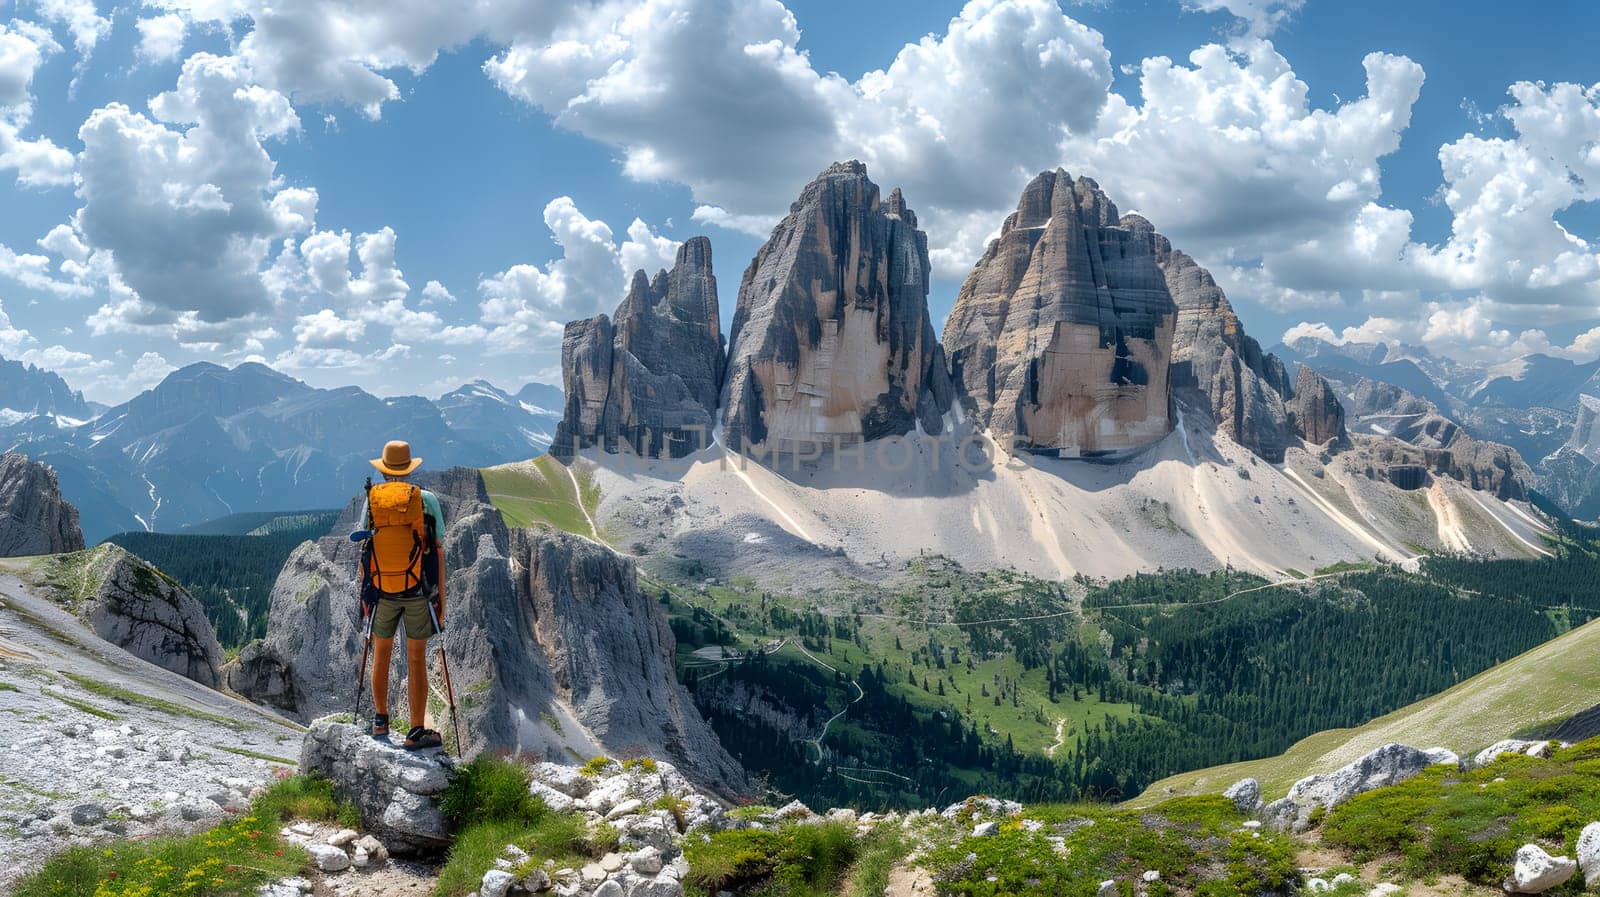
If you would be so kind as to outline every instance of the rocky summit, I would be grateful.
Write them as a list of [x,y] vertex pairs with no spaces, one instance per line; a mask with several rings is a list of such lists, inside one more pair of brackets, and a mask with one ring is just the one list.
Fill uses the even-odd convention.
[[884,199],[860,162],[834,163],[806,187],[744,273],[730,335],[727,377],[722,396],[724,440],[729,447],[763,446],[781,452],[804,452],[819,444],[850,444],[909,433],[920,423],[925,432],[940,433],[951,396],[943,351],[934,336],[927,305],[930,267],[926,237],[898,188]]
[[1295,434],[1311,445],[1342,444],[1348,441],[1345,425],[1345,411],[1330,383],[1308,366],[1301,366],[1297,377],[1294,396],[1288,406],[1289,423]]
[[649,278],[643,269],[635,273],[628,293],[612,319],[604,315],[568,323],[563,341],[562,366],[566,392],[566,409],[551,450],[558,458],[569,459],[580,450],[597,444],[607,451],[629,450],[649,457],[681,457],[705,447],[711,439],[726,360],[724,354],[710,240],[697,236],[680,245],[673,268]]
[[1098,455],[1138,447],[1164,437],[1170,428],[1168,372],[1176,310],[1155,257],[1156,235],[1148,221],[1136,215],[1123,216],[1094,181],[1058,170],[1040,174],[1026,188],[1016,209],[964,283],[943,333],[943,344],[964,399],[978,419],[1004,445],[1074,457]]
[[1195,389],[1211,409],[1218,430],[1269,461],[1280,462],[1292,437],[1284,401],[1293,394],[1285,367],[1279,358],[1262,350],[1258,342],[1246,334],[1225,293],[1206,269],[1158,235],[1156,256],[1178,309],[1172,356],[1174,388]]
[[[445,646],[461,719],[430,718],[451,737],[451,726],[458,726],[467,752],[511,750],[555,759],[608,752],[645,754],[672,760],[704,786],[731,794],[746,788],[744,773],[716,739],[673,672],[674,639],[658,602],[639,589],[633,564],[603,546],[573,535],[508,527],[488,498],[478,471],[457,468],[420,481],[440,496],[447,521],[444,541],[448,574]],[[300,545],[274,584],[267,639],[247,647],[226,673],[229,687],[306,720],[351,710],[361,648],[361,629],[353,579],[360,547],[346,538],[360,510],[352,503],[329,537]],[[393,712],[404,715],[404,655],[397,650],[391,680]]]
[[0,456],[0,558],[60,553],[81,550],[84,546],[77,508],[63,498],[55,470],[47,465],[33,461],[19,453],[7,452]]

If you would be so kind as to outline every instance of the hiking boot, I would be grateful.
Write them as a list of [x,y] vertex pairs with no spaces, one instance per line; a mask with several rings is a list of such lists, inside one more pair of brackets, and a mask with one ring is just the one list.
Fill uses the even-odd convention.
[[419,750],[438,747],[442,746],[442,738],[439,732],[419,726],[414,726],[408,731],[403,745],[406,750]]
[[388,738],[390,731],[390,726],[389,715],[384,713],[374,714],[371,730],[371,735],[375,738]]

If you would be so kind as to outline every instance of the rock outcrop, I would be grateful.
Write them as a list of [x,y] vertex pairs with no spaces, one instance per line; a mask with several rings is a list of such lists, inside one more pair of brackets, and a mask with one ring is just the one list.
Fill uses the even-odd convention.
[[1261,815],[1268,824],[1283,830],[1302,831],[1309,825],[1312,811],[1318,807],[1328,811],[1359,794],[1407,780],[1435,763],[1458,765],[1460,760],[1453,752],[1439,748],[1423,750],[1391,742],[1333,772],[1308,776],[1296,782],[1286,797],[1262,807]]
[[1400,471],[1409,481],[1413,474],[1410,468],[1421,468],[1434,476],[1451,478],[1505,500],[1526,500],[1534,479],[1534,473],[1515,450],[1502,444],[1473,438],[1458,423],[1444,415],[1433,403],[1395,385],[1362,377],[1345,385],[1349,399],[1349,416],[1381,439],[1365,438],[1359,446],[1375,476],[1390,470]]
[[1157,262],[1165,273],[1168,289],[1178,308],[1172,355],[1172,382],[1174,389],[1195,389],[1210,406],[1219,430],[1268,461],[1281,461],[1291,436],[1285,400],[1293,395],[1285,367],[1279,358],[1262,350],[1258,342],[1246,334],[1223,291],[1206,269],[1158,235],[1156,239]]
[[352,725],[324,720],[311,725],[301,745],[299,772],[325,778],[360,811],[363,827],[377,837],[390,854],[440,853],[450,844],[450,829],[438,803],[454,772],[454,761],[438,748],[412,752],[385,741],[376,740]]
[[672,270],[658,272],[652,280],[643,269],[635,273],[628,293],[612,319],[604,315],[568,323],[563,341],[562,362],[566,396],[565,412],[550,450],[564,461],[583,449],[597,445],[608,452],[627,451],[652,457],[682,457],[709,445],[724,375],[725,361],[710,241],[696,236],[680,246]]
[[55,470],[47,465],[33,461],[19,453],[7,452],[0,456],[0,557],[30,556],[78,551],[84,549],[84,539],[80,528],[78,509],[63,499]]
[[1293,396],[1288,406],[1288,417],[1291,428],[1306,443],[1314,445],[1342,445],[1348,441],[1345,425],[1345,411],[1337,395],[1329,382],[1310,367],[1302,365],[1299,370]]
[[806,187],[744,273],[729,339],[727,377],[722,396],[723,437],[729,448],[761,447],[780,452],[812,452],[817,445],[850,444],[909,433],[920,423],[925,432],[940,433],[951,398],[943,352],[934,335],[926,303],[930,269],[926,238],[898,188],[884,200],[860,162],[835,163]]
[[211,688],[218,687],[223,659],[222,648],[200,603],[173,580],[115,544],[105,543],[95,548],[51,558],[42,573],[62,601],[100,637],[142,659]]
[[1094,456],[1136,448],[1162,438],[1170,429],[1168,374],[1176,309],[1156,257],[1157,236],[1149,222],[1137,215],[1124,216],[1093,180],[1073,177],[1060,169],[1039,174],[1026,188],[1016,209],[964,283],[943,332],[944,350],[968,408],[1003,446],[1075,457]]
[[[729,794],[745,789],[744,773],[721,746],[674,673],[675,642],[659,603],[638,589],[634,564],[603,547],[575,536],[506,527],[500,512],[489,505],[481,477],[475,470],[457,469],[420,480],[440,496],[447,522],[444,538],[448,580],[445,644],[461,717],[459,721],[439,720],[450,744],[450,726],[458,722],[466,751],[511,750],[557,760],[607,753],[668,759],[703,786]],[[245,696],[273,704],[304,721],[352,707],[361,630],[352,581],[360,547],[346,539],[359,511],[353,502],[328,537],[298,547],[273,585],[267,640],[249,645],[229,669],[228,684]],[[397,651],[390,693],[403,703],[404,656]]]

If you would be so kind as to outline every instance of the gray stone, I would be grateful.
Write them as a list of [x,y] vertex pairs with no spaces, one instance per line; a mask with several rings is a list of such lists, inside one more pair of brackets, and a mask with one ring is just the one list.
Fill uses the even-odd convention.
[[84,547],[84,538],[80,529],[78,510],[63,498],[54,468],[14,452],[0,453],[0,557],[32,556],[81,551]]
[[1549,741],[1537,740],[1504,739],[1479,752],[1472,760],[1472,767],[1480,767],[1488,765],[1504,753],[1519,754],[1536,757],[1546,757],[1549,752]]
[[1512,873],[1503,884],[1504,891],[1515,894],[1538,894],[1564,883],[1577,871],[1578,864],[1570,858],[1562,856],[1552,856],[1536,844],[1526,844],[1516,852]]
[[1320,806],[1329,810],[1358,794],[1407,780],[1434,763],[1434,757],[1427,752],[1397,743],[1388,743],[1337,771],[1303,778],[1291,788],[1287,800],[1303,807]]
[[985,821],[974,826],[972,833],[972,837],[989,837],[998,833],[998,823],[993,821]]
[[1160,439],[1170,431],[1168,375],[1176,312],[1163,272],[1156,263],[1156,234],[1149,222],[1137,215],[1123,216],[1094,181],[1059,170],[1041,173],[1027,186],[1016,209],[965,281],[943,330],[943,346],[965,405],[1002,446],[1074,457],[1102,455],[1134,449]]
[[1600,882],[1600,822],[1591,822],[1581,831],[1576,846],[1576,858],[1580,868],[1584,873],[1586,886],[1592,886]]
[[351,864],[349,856],[340,848],[325,844],[312,844],[306,846],[305,850],[310,854],[318,869],[325,872],[338,872],[349,868]]
[[1259,782],[1253,778],[1245,778],[1236,782],[1225,790],[1222,796],[1232,801],[1238,810],[1243,813],[1253,813],[1261,803],[1261,794]]
[[607,880],[599,885],[593,893],[593,897],[625,897],[623,888],[619,883],[613,880]]
[[102,805],[94,803],[85,803],[73,807],[70,813],[70,818],[75,825],[85,826],[98,824],[106,818],[107,812]]
[[434,796],[407,791],[405,771],[434,765],[449,773],[452,762],[437,749],[410,753],[397,746],[373,739],[351,725],[321,720],[308,729],[301,748],[300,772],[324,777],[359,810],[365,825],[391,853],[432,853],[443,849],[449,842],[449,829]]
[[536,869],[527,874],[520,882],[522,888],[532,894],[549,890],[551,886],[551,880],[549,875],[544,869]]
[[643,269],[635,273],[628,292],[612,320],[604,315],[567,324],[561,350],[567,406],[550,450],[565,463],[581,450],[596,445],[609,452],[625,451],[649,457],[682,457],[706,447],[710,441],[726,364],[723,346],[710,240],[697,236],[680,245],[672,271],[657,272],[652,280]]
[[635,872],[646,875],[655,875],[663,869],[662,852],[653,846],[647,846],[629,855],[628,861]]
[[926,238],[898,188],[883,199],[860,161],[834,163],[808,185],[744,272],[730,333],[726,378],[721,400],[724,443],[735,450],[759,446],[781,453],[814,451],[817,446],[848,445],[912,432],[920,421],[923,431],[939,434],[952,397],[943,351],[935,337],[927,305],[930,268]]
[[516,877],[505,871],[497,869],[491,869],[484,874],[480,886],[479,893],[480,897],[504,897],[516,881]]

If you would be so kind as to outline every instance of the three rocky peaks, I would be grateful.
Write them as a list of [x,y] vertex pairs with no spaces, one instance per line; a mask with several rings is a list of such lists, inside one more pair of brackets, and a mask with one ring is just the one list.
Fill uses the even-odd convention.
[[638,272],[614,319],[603,315],[567,324],[562,353],[567,406],[551,452],[565,461],[588,447],[678,459],[708,447],[716,436],[731,450],[809,452],[913,432],[942,433],[954,419],[969,418],[1004,448],[1071,457],[1111,457],[1160,440],[1175,426],[1175,390],[1191,390],[1197,407],[1210,408],[1219,430],[1268,460],[1278,461],[1298,438],[1314,444],[1344,439],[1343,410],[1329,385],[1307,368],[1292,385],[1284,365],[1245,333],[1221,289],[1208,273],[1137,215],[1123,215],[1094,181],[1057,170],[1037,175],[963,285],[939,342],[927,306],[930,266],[926,236],[898,188],[884,198],[859,161],[834,163],[808,185],[744,272],[724,353],[709,240],[697,236],[681,246],[672,271]]

